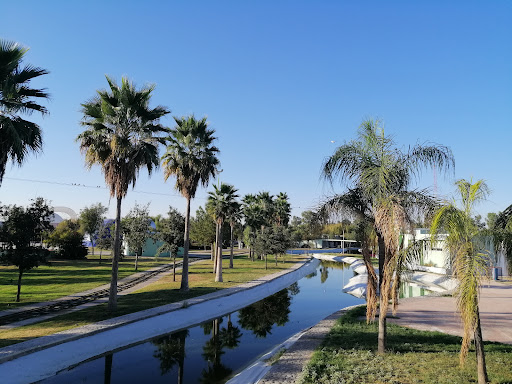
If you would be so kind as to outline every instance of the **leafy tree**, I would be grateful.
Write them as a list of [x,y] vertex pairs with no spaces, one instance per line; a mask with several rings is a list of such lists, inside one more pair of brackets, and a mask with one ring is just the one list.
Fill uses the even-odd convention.
[[208,193],[207,210],[211,212],[214,217],[216,224],[216,241],[217,251],[215,252],[214,269],[216,272],[215,282],[222,282],[222,228],[224,221],[234,210],[238,209],[239,204],[235,199],[239,196],[236,194],[237,190],[233,185],[221,183],[220,187],[214,186],[214,191]]
[[310,247],[310,242],[312,239],[319,238],[321,234],[322,228],[322,224],[320,218],[314,211],[309,210],[302,212],[303,235],[304,237],[303,239],[307,241],[308,247]]
[[101,202],[81,210],[79,219],[83,232],[89,236],[91,243],[92,251],[92,255],[94,255],[94,248],[96,240],[98,236],[98,232],[105,219],[105,214],[108,210],[108,208],[103,206]]
[[114,244],[113,240],[112,235],[115,231],[115,222],[112,220],[108,220],[102,222],[99,228],[97,237],[96,242],[97,245],[100,249],[100,254],[99,263],[101,264],[103,250],[106,249],[112,250]]
[[267,258],[268,254],[274,254],[276,264],[277,266],[277,256],[285,253],[290,246],[291,242],[289,232],[282,226],[275,225],[271,227],[264,227],[257,235],[254,244],[255,252],[265,258],[265,269],[267,269]]
[[190,240],[197,243],[201,244],[206,251],[206,246],[212,244],[215,240],[215,222],[210,214],[209,215],[203,207],[199,207],[196,212],[195,217],[191,220],[190,233]]
[[478,295],[483,277],[487,274],[488,256],[491,250],[486,247],[486,242],[483,237],[480,229],[472,216],[475,204],[483,200],[488,196],[489,190],[484,181],[480,180],[475,183],[463,179],[456,181],[456,184],[462,205],[458,207],[455,201],[446,203],[437,210],[434,216],[431,227],[431,234],[434,242],[441,230],[449,235],[444,239],[452,259],[453,273],[458,283],[455,292],[457,299],[457,305],[463,325],[463,337],[460,355],[460,362],[462,366],[468,353],[472,338],[474,339],[477,362],[478,380],[479,384],[484,384],[488,382],[479,312]]
[[122,200],[126,195],[130,184],[134,187],[141,168],[147,168],[149,175],[159,164],[158,145],[165,142],[163,138],[157,135],[168,130],[159,124],[159,119],[169,113],[168,109],[161,106],[150,108],[149,103],[154,86],[149,86],[138,90],[127,78],[123,78],[121,86],[117,85],[114,80],[106,76],[110,89],[98,91],[98,95],[82,105],[83,120],[81,124],[87,128],[77,138],[80,144],[80,149],[85,155],[86,166],[90,168],[96,164],[100,164],[106,183],[110,189],[110,195],[117,199],[116,210],[114,245],[114,254],[112,260],[112,273],[109,296],[109,311],[114,311],[117,306],[117,281],[121,244],[120,240],[121,208]]
[[[413,178],[424,168],[435,166],[442,170],[447,170],[454,166],[453,154],[447,147],[439,145],[416,145],[404,152],[394,147],[393,140],[384,133],[379,121],[365,120],[359,127],[357,139],[338,147],[333,155],[323,163],[322,174],[331,184],[338,178],[341,183],[347,185],[348,189],[344,194],[335,196],[324,205],[330,210],[348,209],[358,214],[360,219],[374,227],[379,245],[379,271],[380,303],[378,351],[384,354],[386,342],[386,318],[390,296],[396,297],[400,274],[396,270],[402,268],[404,260],[402,256],[406,254],[401,248],[400,236],[412,222],[412,212],[427,211],[433,207],[434,201],[426,191],[413,191],[409,189]],[[368,309],[376,309],[376,303],[367,306],[367,321],[373,320],[376,314]],[[375,272],[369,272],[368,289],[376,283],[371,280]],[[373,267],[370,262],[365,262],[370,271]],[[361,233],[370,233],[366,229]],[[369,255],[366,249],[364,254]]]
[[4,218],[3,224],[0,228],[0,240],[3,244],[3,250],[0,254],[0,261],[6,264],[18,266],[18,280],[16,302],[20,302],[22,275],[26,272],[46,262],[49,252],[42,248],[42,244],[41,240],[43,233],[52,229],[50,222],[53,212],[46,201],[41,198],[36,198],[29,207],[25,208],[17,205],[0,207],[0,216]]
[[53,246],[58,247],[57,256],[66,259],[82,259],[86,258],[88,252],[83,243],[84,239],[84,234],[78,221],[76,220],[65,220],[60,223],[50,235],[48,240],[50,245]]
[[241,221],[242,215],[241,210],[241,206],[239,202],[234,202],[231,206],[227,216],[227,219],[229,223],[230,231],[230,257],[229,268],[233,268],[233,262],[234,254],[233,256],[234,236],[235,226]]
[[204,187],[208,185],[210,178],[216,175],[219,162],[217,156],[219,149],[213,145],[215,130],[209,129],[206,119],[196,120],[194,116],[175,118],[176,126],[169,134],[167,150],[163,157],[164,175],[166,181],[171,175],[176,177],[175,189],[179,191],[187,200],[184,235],[184,250],[181,285],[180,291],[189,291],[188,270],[188,260],[190,223],[190,202],[195,196],[197,188],[200,182]]
[[496,226],[496,221],[501,212],[500,212],[497,214],[493,212],[489,212],[487,215],[486,220],[485,219],[487,228],[491,230],[495,228]]
[[136,203],[134,207],[123,221],[123,234],[129,248],[135,252],[135,269],[137,272],[138,266],[138,257],[141,255],[147,240],[153,237],[151,225],[151,219],[149,215],[149,204],[141,206]]
[[160,220],[157,226],[157,238],[163,242],[157,251],[157,256],[164,252],[170,252],[170,254],[173,259],[173,281],[175,281],[176,271],[176,257],[180,246],[183,246],[184,236],[184,224],[185,220],[184,216],[173,207],[169,207],[168,218]]
[[16,43],[0,39],[0,185],[1,185],[8,161],[22,165],[29,152],[39,152],[42,148],[42,134],[39,125],[21,118],[20,114],[30,114],[35,111],[43,115],[47,114],[46,108],[37,103],[42,99],[47,99],[49,96],[44,89],[31,88],[30,80],[49,73],[47,70],[29,65],[22,66],[23,59],[28,50]]
[[184,361],[186,356],[185,349],[186,338],[190,335],[188,330],[182,330],[172,334],[161,337],[152,342],[153,344],[157,346],[157,351],[152,355],[160,360],[160,370],[162,375],[168,372],[176,365],[178,365],[178,384],[183,383],[184,370]]

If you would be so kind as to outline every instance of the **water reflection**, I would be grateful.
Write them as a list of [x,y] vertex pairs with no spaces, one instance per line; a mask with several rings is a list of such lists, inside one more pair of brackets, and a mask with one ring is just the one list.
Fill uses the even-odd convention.
[[272,328],[274,325],[283,326],[289,321],[289,318],[291,298],[288,290],[285,289],[265,299],[240,310],[239,313],[239,323],[243,329],[250,330],[258,337],[265,337],[271,333]]
[[115,384],[137,382],[160,383],[219,383],[225,381],[256,358],[296,333],[311,326],[335,311],[346,306],[363,302],[340,291],[340,284],[352,275],[351,269],[343,271],[324,261],[314,276],[319,278],[304,279],[273,295],[238,311],[185,330],[161,336],[148,342],[127,348],[94,360],[87,361],[47,379],[43,383],[69,383],[86,382]]
[[186,355],[185,350],[185,343],[186,339],[189,335],[189,330],[183,330],[172,334],[164,336],[153,341],[152,343],[157,346],[157,350],[152,355],[160,360],[160,369],[161,375],[168,373],[176,364],[178,367],[178,372],[177,379],[178,384],[183,383],[184,365]]

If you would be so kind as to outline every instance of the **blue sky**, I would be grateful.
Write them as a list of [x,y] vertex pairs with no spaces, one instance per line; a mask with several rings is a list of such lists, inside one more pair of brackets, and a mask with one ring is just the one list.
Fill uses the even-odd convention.
[[[353,139],[360,121],[369,117],[380,118],[400,147],[430,141],[451,147],[456,159],[456,172],[446,179],[438,175],[438,194],[450,196],[455,178],[485,179],[493,192],[488,202],[481,205],[480,214],[502,210],[512,202],[510,175],[512,131],[512,3],[508,1],[246,1],[120,1],[54,2],[24,1],[23,11],[15,1],[2,4],[2,18],[0,37],[31,47],[25,61],[51,71],[32,85],[48,88],[52,100],[46,104],[51,114],[43,118],[31,116],[44,130],[44,153],[29,158],[22,168],[8,166],[0,191],[2,204],[27,204],[32,197],[43,196],[57,206],[67,206],[77,211],[98,201],[110,206],[110,215],[114,215],[115,201],[110,201],[99,167],[87,170],[74,138],[81,132],[80,104],[93,97],[97,89],[106,88],[105,73],[119,80],[126,75],[138,85],[156,83],[152,105],[165,105],[176,115],[207,116],[219,139],[222,181],[236,185],[241,195],[267,190],[274,194],[288,192],[296,216],[333,191],[319,179],[321,163],[343,142]],[[151,203],[150,212],[166,214],[169,204],[184,212],[185,201],[174,189],[174,180],[164,183],[161,169],[148,178],[143,170],[134,190],[130,190],[123,206],[123,215],[136,203]],[[199,190],[192,211],[204,203],[207,189]],[[433,173],[425,171],[419,186],[432,185]],[[52,184],[29,182],[19,179],[47,181]],[[86,188],[68,184],[81,184],[100,188]],[[170,115],[161,122],[172,125]]]

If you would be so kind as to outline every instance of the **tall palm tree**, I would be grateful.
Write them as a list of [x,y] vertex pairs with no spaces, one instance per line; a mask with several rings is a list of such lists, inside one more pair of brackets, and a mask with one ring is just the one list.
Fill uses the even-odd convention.
[[282,192],[276,197],[275,204],[275,210],[276,224],[279,226],[288,226],[289,221],[291,212],[291,206],[288,200],[288,195]]
[[197,121],[194,116],[174,118],[176,125],[168,138],[167,150],[163,157],[164,175],[166,181],[171,175],[176,177],[175,189],[179,191],[187,201],[185,220],[184,247],[182,275],[180,291],[189,291],[188,272],[188,263],[190,220],[190,202],[195,196],[199,182],[203,187],[207,186],[211,177],[215,177],[218,171],[219,161],[217,157],[219,149],[212,144],[216,139],[214,129],[209,129],[206,117]]
[[423,168],[435,166],[442,170],[448,170],[454,166],[453,156],[449,148],[439,145],[416,145],[403,152],[395,147],[392,139],[386,135],[379,121],[366,120],[359,126],[357,139],[338,147],[333,155],[324,162],[322,170],[323,177],[332,184],[337,179],[359,195],[357,204],[366,204],[378,238],[379,250],[379,287],[380,307],[378,352],[385,353],[386,335],[386,316],[388,308],[388,300],[392,293],[391,284],[394,270],[393,266],[397,265],[397,259],[401,251],[399,241],[401,231],[405,230],[406,224],[411,222],[409,211],[419,206],[426,209],[434,204],[425,191],[410,191],[410,184]]
[[214,192],[209,192],[207,203],[209,210],[214,216],[216,223],[216,241],[217,249],[216,256],[214,261],[216,274],[215,281],[218,282],[222,282],[222,226],[225,219],[229,217],[230,213],[234,211],[239,204],[236,200],[238,197],[236,188],[230,184],[221,183],[220,187],[214,186]]
[[39,99],[46,99],[50,96],[42,89],[30,88],[30,80],[49,73],[47,70],[29,65],[21,66],[24,56],[28,50],[16,43],[0,39],[0,186],[9,160],[20,165],[24,162],[26,155],[30,152],[39,152],[42,148],[42,136],[40,127],[36,124],[21,118],[19,114],[30,114],[35,111],[45,115],[47,112],[46,108],[37,103]]
[[473,220],[474,206],[479,202],[486,199],[489,193],[489,189],[483,180],[475,182],[460,179],[456,184],[461,203],[459,208],[456,201],[448,202],[439,208],[436,212],[431,225],[432,242],[436,239],[441,231],[447,234],[445,242],[451,256],[453,268],[453,273],[458,282],[455,292],[457,299],[457,305],[463,325],[463,337],[460,355],[460,362],[462,366],[468,353],[472,336],[474,340],[477,362],[478,380],[479,384],[483,384],[488,382],[479,313],[478,296],[482,278],[486,275],[491,250],[486,247],[486,243],[479,229]]
[[138,90],[127,78],[123,78],[120,86],[110,77],[106,76],[110,89],[97,91],[97,96],[82,105],[83,118],[81,123],[86,129],[76,138],[80,145],[80,149],[85,155],[86,167],[91,168],[95,163],[100,165],[112,197],[117,199],[114,244],[114,256],[112,260],[112,272],[109,296],[109,310],[114,311],[117,306],[117,285],[118,263],[120,255],[120,246],[121,204],[130,184],[134,187],[141,168],[146,168],[149,174],[159,165],[158,146],[166,141],[159,134],[168,130],[159,124],[159,119],[170,112],[167,108],[160,106],[150,108],[149,103],[154,86],[147,86]]

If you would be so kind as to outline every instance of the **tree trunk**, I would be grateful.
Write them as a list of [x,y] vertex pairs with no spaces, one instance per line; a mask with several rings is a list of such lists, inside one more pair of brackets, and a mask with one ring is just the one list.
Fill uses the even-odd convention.
[[138,251],[135,255],[135,271],[139,270],[138,269]]
[[477,314],[477,322],[475,331],[474,335],[474,339],[476,355],[477,362],[478,382],[480,384],[488,384],[488,379],[486,367],[484,348],[482,335],[481,328],[479,313],[479,309],[477,306],[476,316]]
[[19,269],[19,274],[18,278],[17,291],[16,302],[20,302],[21,285],[22,279],[23,270],[21,269]]
[[265,261],[265,270],[267,270],[268,269],[267,264],[267,254],[264,255]]
[[[385,353],[386,351],[387,325],[386,318],[386,314],[382,309],[379,314],[379,318],[378,341],[378,353]],[[386,307],[388,306],[384,304],[381,295],[380,300],[380,308]]]
[[92,255],[93,257],[94,255],[94,246],[92,240],[91,241]]
[[215,247],[214,243],[211,243],[211,260],[213,261],[215,257]]
[[223,282],[222,269],[222,220],[219,224],[219,231],[218,229],[219,235],[217,245],[217,255],[216,260],[217,258],[217,266],[216,273],[215,282]]
[[[217,270],[217,240],[214,244],[215,251],[213,254],[213,269],[212,273],[215,274]],[[218,229],[216,224],[216,241],[218,238]]]
[[176,253],[174,253],[173,258],[173,281],[176,281]]
[[102,258],[102,248],[100,248],[99,263],[100,264],[101,264]]
[[377,233],[378,246],[379,250],[379,270],[378,293],[380,296],[381,284],[383,280],[384,265],[385,257],[385,245],[383,236]]
[[187,197],[186,213],[185,218],[184,244],[184,249],[182,265],[182,275],[180,291],[185,292],[189,291],[188,266],[189,241],[190,207],[190,197]]
[[108,310],[112,312],[116,310],[117,306],[117,290],[118,268],[118,264],[120,256],[120,250],[121,246],[120,241],[121,214],[121,208],[122,198],[117,196],[116,218],[115,225],[114,254],[112,260],[112,269],[110,289],[109,293],[109,297]]
[[230,253],[230,259],[229,268],[233,269],[233,235],[234,225],[230,225],[231,230],[230,239],[230,246],[231,244]]

